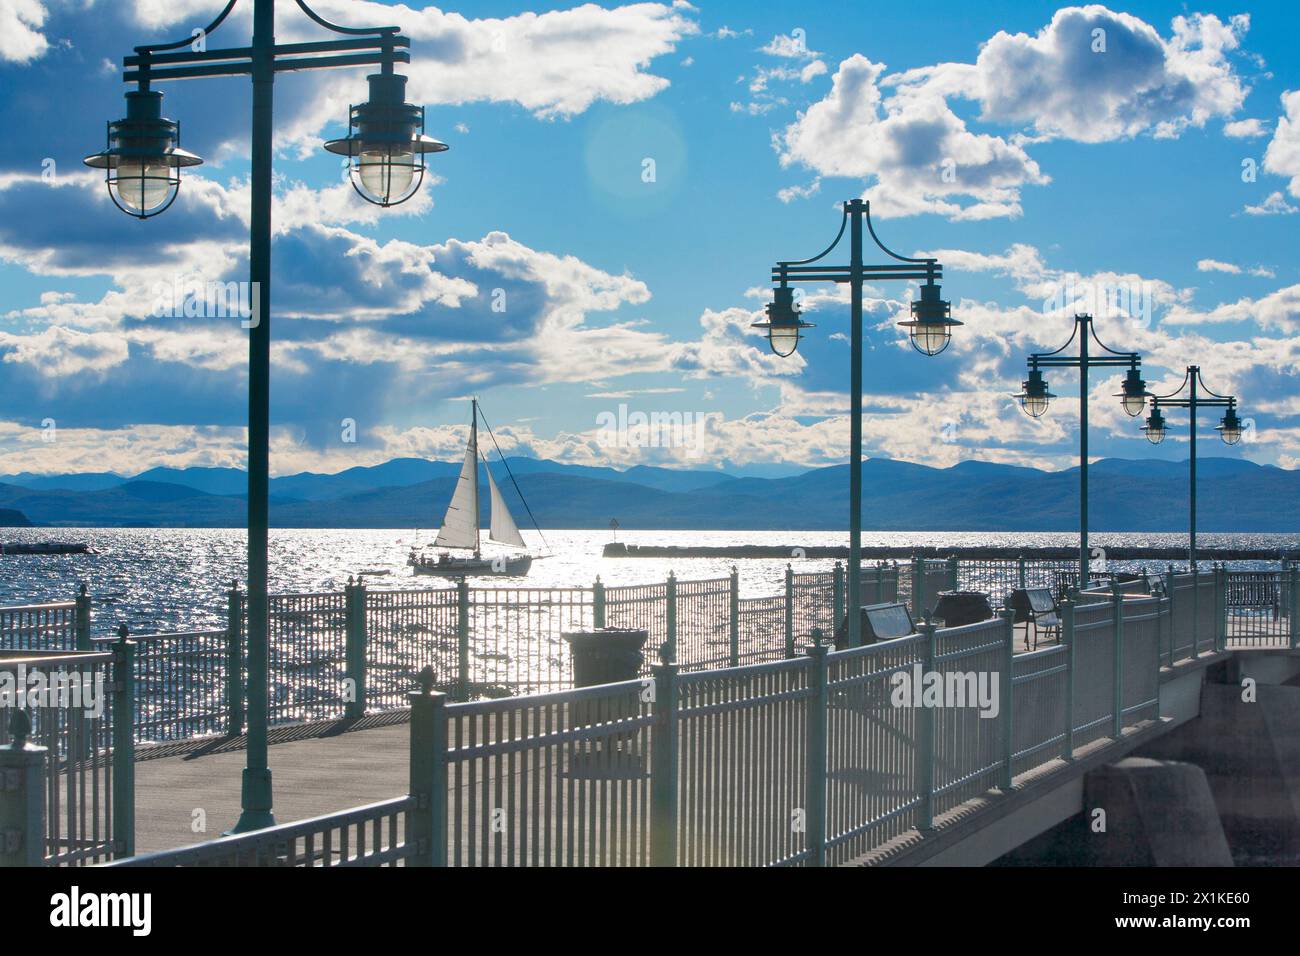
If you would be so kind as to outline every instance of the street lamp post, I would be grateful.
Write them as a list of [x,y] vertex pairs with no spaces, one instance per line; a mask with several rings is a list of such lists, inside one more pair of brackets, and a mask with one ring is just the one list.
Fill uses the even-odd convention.
[[[1128,371],[1121,392],[1117,394],[1126,413],[1134,417],[1142,411],[1148,394],[1140,374],[1140,355],[1132,352],[1117,352],[1104,345],[1096,336],[1092,315],[1075,314],[1072,334],[1065,344],[1052,352],[1034,353],[1029,357],[1029,377],[1022,385],[1022,391],[1016,396],[1025,412],[1036,419],[1043,416],[1054,396],[1050,391],[1040,369],[1050,367],[1068,367],[1080,369],[1080,513],[1079,588],[1086,587],[1090,577],[1090,552],[1088,542],[1088,376],[1090,368],[1126,367]],[[1073,356],[1060,354],[1078,339],[1078,354]],[[1089,340],[1102,349],[1102,354],[1090,354]]]
[[[248,458],[247,543],[247,751],[241,791],[241,814],[234,833],[273,826],[271,773],[267,763],[268,675],[268,547],[269,419],[273,84],[276,74],[287,71],[378,65],[381,71],[370,77],[370,101],[349,111],[349,137],[325,144],[329,151],[349,157],[352,185],[365,200],[386,207],[410,199],[423,180],[425,154],[446,150],[446,145],[423,135],[424,108],[404,103],[405,78],[393,72],[397,63],[410,63],[409,42],[396,27],[348,28],[326,21],[301,0],[295,3],[310,20],[345,39],[279,45],[274,38],[274,0],[253,0],[252,43],[248,48],[196,49],[191,36],[174,43],[139,46],[125,59],[124,81],[138,87],[127,95],[127,118],[109,124],[107,149],[84,160],[91,167],[104,169],[111,198],[126,213],[144,220],[162,212],[173,202],[180,187],[180,169],[202,163],[200,158],[179,148],[179,124],[162,117],[162,94],[150,88],[157,81],[246,75],[252,80],[250,275]],[[229,15],[239,0],[231,0],[202,34],[209,37]]]
[[[1225,408],[1225,413],[1217,429],[1225,444],[1234,445],[1241,441],[1242,427],[1236,410],[1237,400],[1234,396],[1219,395],[1209,390],[1203,383],[1199,366],[1188,366],[1183,380],[1178,389],[1167,395],[1151,395],[1151,414],[1142,430],[1151,444],[1159,444],[1166,437],[1166,425],[1161,407],[1185,408],[1189,410],[1190,457],[1189,520],[1189,565],[1193,571],[1197,566],[1196,530],[1197,526],[1197,409],[1203,407]],[[1179,397],[1185,389],[1189,392],[1186,397]]]
[[[933,258],[911,258],[897,255],[880,242],[870,221],[869,202],[857,198],[844,202],[841,228],[831,245],[815,257],[797,261],[779,261],[772,271],[772,280],[778,282],[772,302],[766,308],[767,319],[752,326],[766,331],[774,354],[789,357],[797,348],[803,330],[814,326],[802,320],[789,281],[848,283],[850,288],[851,362],[850,480],[849,523],[850,546],[847,594],[848,620],[847,635],[849,647],[860,646],[860,636],[862,460],[862,363],[863,349],[862,310],[864,281],[889,280],[924,281],[919,299],[910,303],[911,320],[898,323],[909,330],[912,345],[925,355],[937,355],[948,346],[952,327],[963,324],[950,318],[950,304],[940,298],[941,265]],[[847,228],[850,236],[850,262],[847,266],[815,265],[838,246]],[[877,247],[898,264],[868,265],[863,264],[863,226]]]

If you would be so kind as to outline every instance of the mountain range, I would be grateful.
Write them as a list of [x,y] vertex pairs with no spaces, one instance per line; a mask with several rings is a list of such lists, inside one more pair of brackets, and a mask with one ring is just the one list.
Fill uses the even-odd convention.
[[[637,466],[624,471],[516,457],[507,462],[538,523],[544,528],[603,529],[614,519],[627,529],[840,530],[846,525],[848,465],[840,465],[775,477]],[[863,526],[869,530],[1074,530],[1078,523],[1078,469],[1055,471],[971,461],[943,469],[886,458],[863,461]],[[155,468],[130,477],[109,473],[0,475],[0,522],[9,511],[46,526],[244,527],[245,473],[231,468]],[[441,521],[461,463],[396,458],[376,466],[351,468],[335,474],[305,473],[274,478],[270,485],[272,526],[288,528],[433,528]],[[1300,472],[1227,457],[1199,460],[1198,526],[1202,531],[1300,532]],[[1090,466],[1090,527],[1110,531],[1179,531],[1187,529],[1188,462],[1102,459]],[[521,527],[531,526],[515,486],[499,462],[492,471]]]

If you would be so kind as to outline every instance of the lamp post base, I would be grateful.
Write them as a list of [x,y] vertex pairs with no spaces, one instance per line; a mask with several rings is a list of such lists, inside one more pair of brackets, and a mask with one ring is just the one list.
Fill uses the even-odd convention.
[[269,768],[257,770],[244,768],[242,778],[241,802],[243,809],[237,824],[223,835],[230,835],[260,830],[276,825],[272,809],[271,772]]

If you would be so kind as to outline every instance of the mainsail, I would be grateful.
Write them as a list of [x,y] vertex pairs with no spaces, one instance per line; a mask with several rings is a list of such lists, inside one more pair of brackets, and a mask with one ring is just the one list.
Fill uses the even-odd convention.
[[[435,542],[435,546],[479,550],[479,486],[478,481],[477,406],[474,402],[474,417],[464,462],[455,490]],[[489,470],[487,472],[491,511],[489,540],[523,549],[527,546]]]
[[438,547],[478,549],[477,422],[472,426],[463,466],[453,495],[435,543]]

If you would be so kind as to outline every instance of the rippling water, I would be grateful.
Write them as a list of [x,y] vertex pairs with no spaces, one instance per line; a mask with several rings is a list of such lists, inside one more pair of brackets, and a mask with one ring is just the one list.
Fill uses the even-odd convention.
[[[94,554],[67,556],[0,556],[0,606],[70,599],[83,581],[95,600],[95,632],[107,632],[124,620],[134,632],[211,627],[223,623],[229,582],[244,577],[245,532],[238,529],[7,529],[0,532],[7,541],[80,541],[89,544]],[[422,588],[447,586],[441,579],[414,578],[404,563],[413,533],[390,530],[272,530],[270,538],[270,578],[272,591],[329,591],[341,589],[349,576],[364,571],[389,572],[368,580],[373,588]],[[546,531],[549,557],[535,562],[527,578],[510,579],[511,586],[546,587],[590,585],[598,575],[608,585],[650,583],[664,580],[671,569],[683,580],[726,576],[734,563],[739,569],[742,596],[780,593],[786,561],[774,559],[607,559],[600,556],[610,531]],[[830,546],[847,544],[847,536],[833,532],[771,531],[619,531],[618,539],[629,543],[677,545],[777,545]],[[1071,546],[1078,538],[1069,533],[914,532],[863,532],[863,545],[1008,546]],[[1300,548],[1300,534],[1203,534],[1198,540],[1202,546]],[[1186,536],[1158,533],[1096,533],[1090,537],[1094,546],[1184,546]],[[834,560],[801,560],[795,570],[829,570]],[[482,578],[469,581],[475,586],[504,586],[503,578]],[[536,555],[540,550],[536,532],[524,532]],[[427,545],[433,534],[422,534],[418,540]]]

